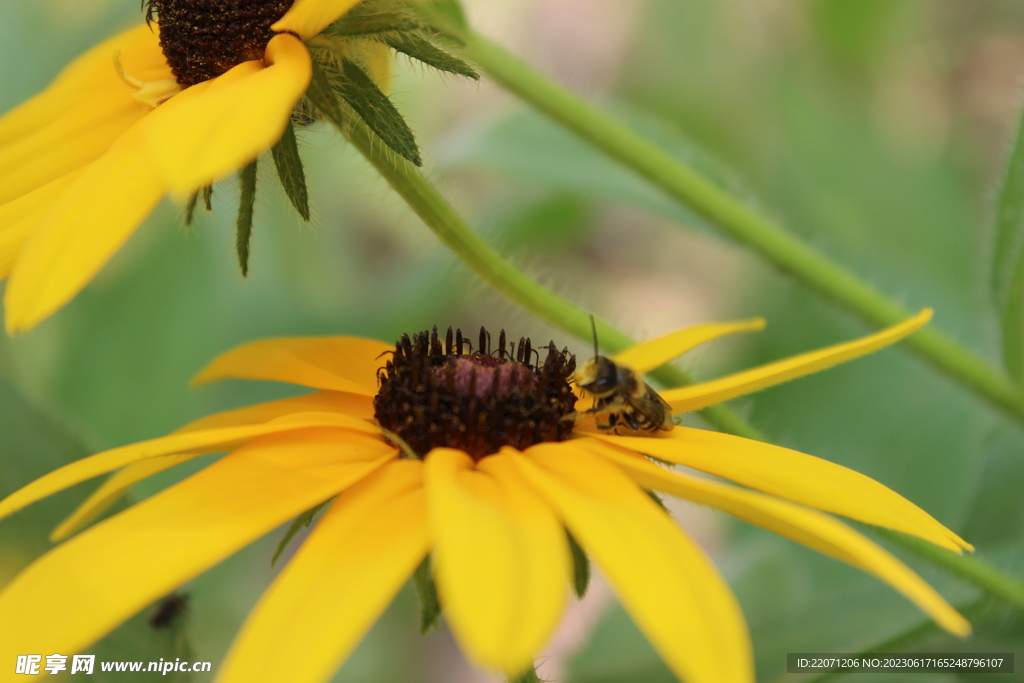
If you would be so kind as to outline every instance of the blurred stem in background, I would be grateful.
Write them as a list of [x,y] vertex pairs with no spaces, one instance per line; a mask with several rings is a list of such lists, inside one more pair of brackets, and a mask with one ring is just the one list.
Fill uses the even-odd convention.
[[[480,277],[514,302],[555,326],[580,339],[591,339],[590,314],[545,288],[510,264],[480,238],[420,171],[403,159],[392,153],[360,122],[352,122],[345,132],[348,138],[445,245]],[[726,406],[716,405],[700,410],[700,415],[718,430],[752,439],[765,440],[759,431]],[[595,318],[600,344],[612,353],[621,351],[635,343],[631,338],[599,319]],[[693,383],[688,374],[677,367],[666,365],[651,373],[652,377],[666,386],[680,386]]]
[[[942,629],[930,620],[924,620],[903,632],[866,648],[855,654],[863,656],[865,655],[904,652],[926,639],[942,633]],[[991,607],[992,601],[988,598],[983,598],[973,602],[957,607],[957,611],[973,622],[984,614]],[[826,683],[840,678],[852,672],[833,672],[824,673],[805,682],[809,683]]]
[[[479,276],[508,298],[556,326],[581,339],[588,340],[590,336],[589,314],[543,287],[515,268],[484,242],[417,168],[390,151],[360,122],[353,122],[346,131],[348,138],[438,237],[446,245]],[[900,534],[884,533],[886,537],[1004,601],[1024,610],[1024,586],[974,558],[960,556]],[[720,404],[701,410],[701,416],[719,430],[752,439],[765,440],[763,435],[725,405]],[[599,319],[596,323],[601,344],[614,353],[622,350],[634,343],[629,337]],[[671,366],[664,366],[651,375],[669,387],[692,383],[686,372]]]
[[962,579],[971,583],[985,591],[991,596],[1007,603],[1024,613],[1024,584],[1005,575],[970,555],[959,555],[901,533],[877,527],[867,527],[877,535],[890,541],[943,568]]
[[[500,46],[472,30],[454,10],[451,1],[422,6],[428,17],[461,45],[463,55],[494,80],[589,143],[660,188],[674,200],[690,208],[803,283],[880,327],[888,326],[910,317],[912,312],[756,212],[697,172],[532,68]],[[927,327],[906,340],[906,344],[926,360],[1020,422],[1024,422],[1024,392],[997,369],[936,328]]]

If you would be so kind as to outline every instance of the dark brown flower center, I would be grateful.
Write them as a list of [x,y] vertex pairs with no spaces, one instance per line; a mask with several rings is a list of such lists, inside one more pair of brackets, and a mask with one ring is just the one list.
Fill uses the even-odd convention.
[[496,349],[491,350],[489,333],[482,329],[477,350],[463,354],[463,347],[471,346],[458,330],[454,335],[450,327],[443,345],[434,327],[433,332],[421,332],[410,338],[405,334],[399,342],[393,356],[379,372],[380,388],[374,402],[376,418],[382,427],[398,435],[421,457],[437,446],[461,449],[476,459],[495,453],[504,445],[522,449],[540,442],[566,440],[572,429],[575,397],[567,380],[575,368],[575,358],[566,350],[558,351],[553,343],[535,350],[527,338],[508,346],[503,330]]
[[147,19],[158,18],[161,48],[176,80],[183,87],[188,87],[220,75],[239,63],[262,58],[267,44],[273,36],[270,26],[283,16],[292,4],[294,0],[147,0]]

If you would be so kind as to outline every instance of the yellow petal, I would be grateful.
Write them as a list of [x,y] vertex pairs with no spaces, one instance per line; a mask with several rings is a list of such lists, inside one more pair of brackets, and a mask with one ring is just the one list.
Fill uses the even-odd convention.
[[705,430],[678,427],[671,432],[661,433],[656,438],[606,435],[595,435],[598,439],[634,451],[650,455],[667,462],[684,465],[807,506],[919,537],[955,552],[973,548],[919,507],[880,483],[858,472],[813,456],[765,443]]
[[715,507],[866,571],[887,583],[912,601],[946,630],[962,638],[971,632],[971,625],[929,585],[899,560],[863,535],[832,517],[771,497],[736,487],[668,471],[639,456],[625,454],[604,446],[596,452],[622,467],[641,487],[665,492],[698,503]]
[[687,328],[650,340],[635,345],[612,357],[613,361],[645,374],[700,345],[726,335],[742,332],[758,331],[764,328],[766,322],[762,319],[758,319],[728,323],[699,325]]
[[122,82],[113,65],[113,56],[120,52],[120,60],[127,73],[143,80],[158,80],[172,76],[160,49],[158,38],[150,28],[143,24],[113,37],[89,50],[64,69],[45,91],[20,105],[0,118],[0,149],[12,141],[20,140],[43,128],[62,116],[81,101],[93,97],[97,91],[114,84],[120,84],[130,96],[131,89]]
[[68,187],[78,174],[74,172],[57,179],[0,207],[0,279],[7,278],[23,247],[55,199]]
[[372,398],[366,395],[332,391],[319,391],[306,395],[259,404],[216,414],[199,419],[178,430],[178,433],[210,429],[263,423],[295,413],[312,412],[333,412],[364,420],[372,419],[374,414]]
[[693,411],[742,395],[753,392],[796,378],[820,371],[891,345],[920,328],[930,320],[932,313],[931,309],[926,309],[913,318],[875,334],[850,342],[839,344],[708,382],[660,392],[662,397],[672,406],[674,414]]
[[226,451],[248,440],[264,435],[320,427],[332,427],[370,435],[379,434],[379,428],[365,421],[331,413],[302,413],[287,416],[262,424],[178,433],[113,449],[76,461],[47,474],[18,490],[0,502],[0,519],[32,503],[78,483],[148,458],[180,454],[199,454]]
[[356,5],[363,0],[296,0],[289,10],[279,21],[272,25],[272,30],[279,32],[289,32],[298,34],[304,41],[314,37]]
[[392,462],[341,494],[247,618],[216,679],[218,683],[277,681],[292,683],[321,683],[328,680],[393,598],[427,552],[429,542],[422,479],[422,462],[405,460]]
[[85,168],[55,202],[24,247],[13,270],[5,293],[6,325],[9,332],[30,329],[64,305],[86,285],[128,238],[157,204],[166,190],[165,184],[149,165],[144,148],[138,143],[137,126],[123,135],[108,152]]
[[132,98],[128,87],[120,83],[114,83],[97,90],[89,97],[63,111],[60,117],[29,135],[0,147],[0,203],[8,202],[94,161],[102,155],[130,128],[152,110],[148,106]]
[[679,679],[691,683],[751,683],[754,679],[751,646],[741,611],[730,590],[705,555],[638,486],[617,467],[569,442],[558,444],[541,444],[527,449],[524,455],[510,455],[527,480],[560,512],[568,528],[597,563],[634,621]]
[[377,372],[388,360],[381,355],[394,351],[394,347],[377,341],[355,337],[301,337],[260,340],[243,345],[221,355],[196,376],[192,383],[199,384],[226,378],[273,380],[319,388],[374,396],[378,391]]
[[243,166],[271,147],[280,137],[290,118],[294,105],[305,91],[311,78],[311,61],[306,47],[293,35],[281,34],[274,37],[267,46],[265,56],[269,66],[253,71],[254,66],[262,66],[261,62],[248,62],[237,66],[222,76],[209,82],[211,86],[203,94],[175,107],[173,113],[148,126],[146,142],[156,165],[176,195],[187,196],[197,189],[220,179]]
[[[371,419],[373,415],[372,399],[366,396],[330,391],[320,391],[309,395],[280,400],[224,412],[200,419],[180,429],[175,433],[181,433],[265,423],[272,420],[303,412],[336,412],[361,419]],[[186,455],[174,455],[157,457],[129,465],[115,474],[96,491],[67,519],[51,534],[51,540],[58,541],[68,537],[90,523],[100,514],[114,504],[131,485],[156,473],[198,456],[200,452]]]
[[91,523],[110,507],[134,484],[153,475],[198,456],[198,454],[172,455],[152,458],[131,464],[114,474],[56,528],[51,532],[50,541],[57,542],[64,540]]
[[505,454],[486,457],[475,470],[472,459],[460,450],[434,449],[426,459],[425,476],[431,525],[435,536],[433,563],[439,595],[452,631],[470,658],[486,667],[502,669],[512,678],[532,665],[534,657],[551,636],[564,609],[570,562],[564,530],[548,508],[529,487]]
[[319,430],[296,434],[273,435],[250,444],[182,482],[93,527],[43,555],[7,585],[0,597],[0,614],[18,616],[0,620],[0,660],[13,662],[15,655],[34,652],[78,653],[149,603],[167,593],[278,526],[360,480],[392,458],[394,450],[370,438],[334,430]]
[[391,74],[391,67],[392,53],[390,47],[383,43],[367,43],[360,47],[360,56],[369,74],[385,94],[390,94],[389,82]]

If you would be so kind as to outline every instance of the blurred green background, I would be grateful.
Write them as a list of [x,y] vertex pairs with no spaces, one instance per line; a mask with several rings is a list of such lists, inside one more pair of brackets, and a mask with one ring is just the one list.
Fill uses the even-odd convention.
[[[573,89],[601,104],[911,308],[935,307],[935,324],[998,364],[995,320],[986,289],[992,203],[1021,100],[1024,65],[1024,4],[993,0],[468,0],[476,25]],[[234,382],[193,390],[188,379],[216,354],[246,340],[275,335],[354,334],[386,339],[432,326],[488,327],[569,345],[586,356],[587,341],[572,340],[503,300],[456,261],[335,133],[313,128],[301,139],[316,217],[309,226],[299,221],[270,174],[261,175],[250,277],[241,278],[232,252],[235,186],[219,184],[214,211],[184,228],[182,207],[166,202],[92,284],[65,309],[27,336],[0,339],[0,494],[89,452],[166,433],[206,413],[288,394],[286,387]],[[681,363],[702,379],[863,334],[867,328],[774,270],[494,87],[438,77],[400,61],[392,90],[422,142],[429,174],[488,240],[539,281],[641,338],[692,323],[754,315],[768,317],[767,331],[694,353]],[[1024,580],[1024,432],[899,348],[741,400],[733,406],[778,443],[855,468],[910,498],[977,546],[979,557]],[[721,515],[682,502],[672,510],[710,552],[740,598],[751,629],[760,681],[810,680],[785,674],[786,652],[855,652],[907,631],[923,616],[888,587],[851,568]],[[43,89],[64,64],[93,43],[140,20],[138,0],[40,0],[0,3],[0,112]],[[109,659],[156,659],[188,648],[192,658],[219,663],[232,636],[273,573],[269,561],[279,530],[187,585],[191,610],[179,633],[154,632],[140,615],[91,651]],[[600,583],[586,602],[571,611],[540,673],[574,683],[671,682],[672,677]],[[415,595],[407,588],[337,677],[346,682],[494,680],[465,663],[446,632],[418,636]],[[48,547],[47,533],[92,487],[86,484],[0,522],[0,584]],[[975,676],[983,681],[1024,680],[1024,616],[998,607],[981,608],[972,641],[930,633],[904,651],[1016,651],[1018,674]],[[957,605],[972,604],[978,592],[912,558],[905,558]],[[976,679],[947,674],[871,675],[842,680],[945,682]],[[181,468],[135,487],[137,500],[189,473]]]

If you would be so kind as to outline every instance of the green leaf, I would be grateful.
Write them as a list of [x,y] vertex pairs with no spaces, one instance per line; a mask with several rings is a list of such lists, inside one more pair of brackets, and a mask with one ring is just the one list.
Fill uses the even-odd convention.
[[1018,383],[1024,383],[1024,276],[1024,110],[1022,110],[1015,141],[1009,158],[1003,183],[996,205],[995,245],[992,268],[992,286],[994,299],[1000,315],[1004,364],[1013,379]]
[[571,553],[573,564],[573,585],[574,591],[578,598],[582,599],[585,595],[589,586],[591,575],[590,563],[589,559],[584,551],[572,534],[566,529],[567,538]]
[[536,672],[535,668],[531,666],[530,668],[515,678],[509,678],[509,683],[544,683],[542,679],[540,679]]
[[390,148],[401,156],[417,166],[422,166],[422,160],[413,134],[402,116],[387,97],[370,77],[355,63],[346,59],[341,60],[343,79],[338,83],[339,94],[363,120],[372,131]]
[[364,14],[350,12],[324,32],[331,36],[356,36],[395,31],[407,31],[419,29],[421,25],[406,14],[399,12],[383,11]]
[[421,633],[425,633],[438,626],[442,610],[432,576],[431,559],[429,555],[420,563],[414,574],[414,581],[421,604]]
[[239,172],[240,190],[239,208],[236,225],[236,249],[243,278],[248,272],[248,262],[250,254],[250,245],[253,221],[257,178],[257,160],[253,160]]
[[306,93],[306,97],[316,110],[336,128],[340,131],[344,130],[343,118],[329,78],[323,64],[318,61],[317,57],[319,51],[313,50],[312,73],[311,81]]
[[194,212],[197,205],[200,193],[197,191],[191,195],[186,206],[185,221],[186,226],[191,226],[193,222]]
[[185,224],[190,227],[194,220],[195,211],[201,196],[207,212],[212,211],[212,186],[206,186],[192,194],[186,206]]
[[414,3],[412,8],[416,11],[436,29],[449,34],[457,34],[470,28],[461,0],[431,0],[427,2]]
[[438,70],[463,76],[479,81],[479,75],[469,64],[437,47],[429,41],[417,35],[405,33],[406,34],[391,34],[381,37],[382,41],[395,50]]
[[307,186],[302,162],[299,152],[294,127],[289,121],[282,137],[272,148],[272,154],[279,178],[287,196],[304,221],[309,222],[310,216]]
[[276,549],[271,561],[271,566],[273,567],[296,534],[302,529],[310,526],[315,517],[328,501],[325,501],[300,515],[295,519],[286,531]]
[[670,512],[662,499],[659,494],[654,491],[645,489],[645,493],[650,497],[652,501],[656,503],[661,509],[667,513]]

